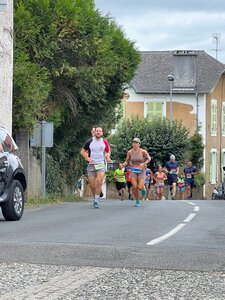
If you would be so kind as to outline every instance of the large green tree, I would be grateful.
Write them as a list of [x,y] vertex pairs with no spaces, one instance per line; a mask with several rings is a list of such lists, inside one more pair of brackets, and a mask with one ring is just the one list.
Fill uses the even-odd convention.
[[116,123],[115,109],[120,102],[123,84],[129,82],[132,78],[140,59],[138,52],[135,48],[134,43],[126,38],[121,28],[111,19],[107,16],[103,16],[95,8],[93,0],[15,0],[14,4],[15,52],[14,99],[14,127],[31,130],[35,121],[43,119],[54,122],[54,136],[55,142],[51,154],[62,166],[66,165],[66,171],[69,179],[77,167],[79,151],[84,141],[90,135],[90,129],[93,124],[103,124],[107,130]]

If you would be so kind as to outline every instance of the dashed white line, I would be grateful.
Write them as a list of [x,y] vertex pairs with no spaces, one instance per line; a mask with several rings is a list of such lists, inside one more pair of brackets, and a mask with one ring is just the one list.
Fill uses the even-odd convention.
[[[162,242],[175,234],[179,231],[196,216],[196,213],[190,213],[187,218],[183,220],[183,222],[178,225],[173,229],[164,235],[161,236],[155,239],[154,239],[147,243],[148,246],[150,246],[161,243]],[[196,204],[192,202],[187,202],[190,204],[194,206],[194,212],[198,212],[200,208]]]
[[190,215],[184,220],[183,219],[183,223],[188,223],[197,215],[194,213],[190,213],[192,214],[188,214]]
[[171,231],[164,235],[151,241],[146,244],[148,245],[154,245],[160,243],[165,240],[169,238],[171,236],[175,234],[185,226],[187,224],[180,223],[182,224],[180,224],[173,229]]
[[200,211],[198,210],[200,209],[199,206],[195,206],[194,208],[194,212]]

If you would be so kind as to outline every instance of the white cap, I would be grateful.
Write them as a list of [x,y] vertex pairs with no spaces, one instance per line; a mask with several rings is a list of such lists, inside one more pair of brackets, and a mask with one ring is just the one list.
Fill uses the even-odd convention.
[[134,137],[133,142],[136,142],[140,144],[141,142],[139,138],[135,138]]
[[172,154],[170,157],[170,159],[175,159],[175,155]]

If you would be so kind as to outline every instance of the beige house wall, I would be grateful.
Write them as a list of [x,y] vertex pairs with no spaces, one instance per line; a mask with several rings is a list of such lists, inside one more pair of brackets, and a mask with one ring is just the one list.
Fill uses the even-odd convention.
[[[218,183],[222,180],[223,176],[221,169],[222,162],[221,158],[221,152],[224,147],[225,149],[225,138],[222,134],[222,103],[225,102],[225,75],[219,81],[211,93],[207,95],[206,100],[206,146],[205,151],[206,155],[205,166],[206,188],[206,199],[210,199],[212,194],[213,188],[218,185]],[[212,148],[217,149],[218,153],[218,181],[215,185],[210,183],[210,152]],[[211,136],[211,100],[213,99],[217,100],[217,136]]]
[[[173,116],[173,120],[177,120],[182,121],[183,126],[187,127],[190,131],[190,135],[193,135],[196,129],[196,114],[191,113],[193,110],[193,106],[191,105],[175,102],[173,102],[172,105]],[[166,109],[166,116],[169,120],[170,116],[170,103],[167,102]]]
[[[196,114],[192,113],[193,109],[194,109],[192,105],[176,102],[174,101],[172,106],[173,110],[173,119],[176,119],[183,122],[181,123],[190,130],[190,135],[194,134],[196,127]],[[141,118],[145,117],[144,116],[144,107],[145,103],[143,101],[141,102],[128,101],[128,100],[125,96],[123,100],[124,102],[124,115],[125,119],[129,119],[133,116],[138,116]],[[166,116],[169,120],[170,116],[170,104],[168,101],[166,104]]]
[[133,116],[139,116],[141,118],[145,117],[144,116],[144,102],[128,102],[126,98],[124,100],[124,115],[125,119],[129,119]]

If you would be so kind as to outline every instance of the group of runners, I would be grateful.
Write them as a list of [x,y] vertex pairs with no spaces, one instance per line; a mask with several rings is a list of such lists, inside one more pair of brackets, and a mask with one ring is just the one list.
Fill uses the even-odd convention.
[[[194,177],[197,173],[196,169],[189,161],[181,173],[179,169],[179,164],[176,160],[175,156],[171,155],[169,160],[164,167],[160,165],[157,168],[156,172],[154,172],[147,167],[151,160],[149,153],[145,150],[141,148],[141,142],[139,138],[135,137],[132,142],[132,147],[127,153],[125,161],[118,164],[118,168],[115,170],[114,175],[117,190],[122,201],[125,199],[126,191],[126,186],[128,190],[128,199],[136,201],[134,206],[139,207],[141,204],[140,200],[148,200],[150,185],[154,185],[156,200],[165,199],[164,192],[165,180],[168,183],[172,200],[173,199],[179,199],[183,200],[186,198],[190,199],[192,196],[192,190],[194,183]],[[93,197],[93,208],[99,208],[99,202],[102,191],[102,185],[106,169],[106,162],[110,163],[112,161],[110,157],[110,147],[108,141],[103,138],[103,132],[102,128],[97,126],[91,129],[92,137],[86,141],[80,153],[88,163],[87,171],[89,183]]]

